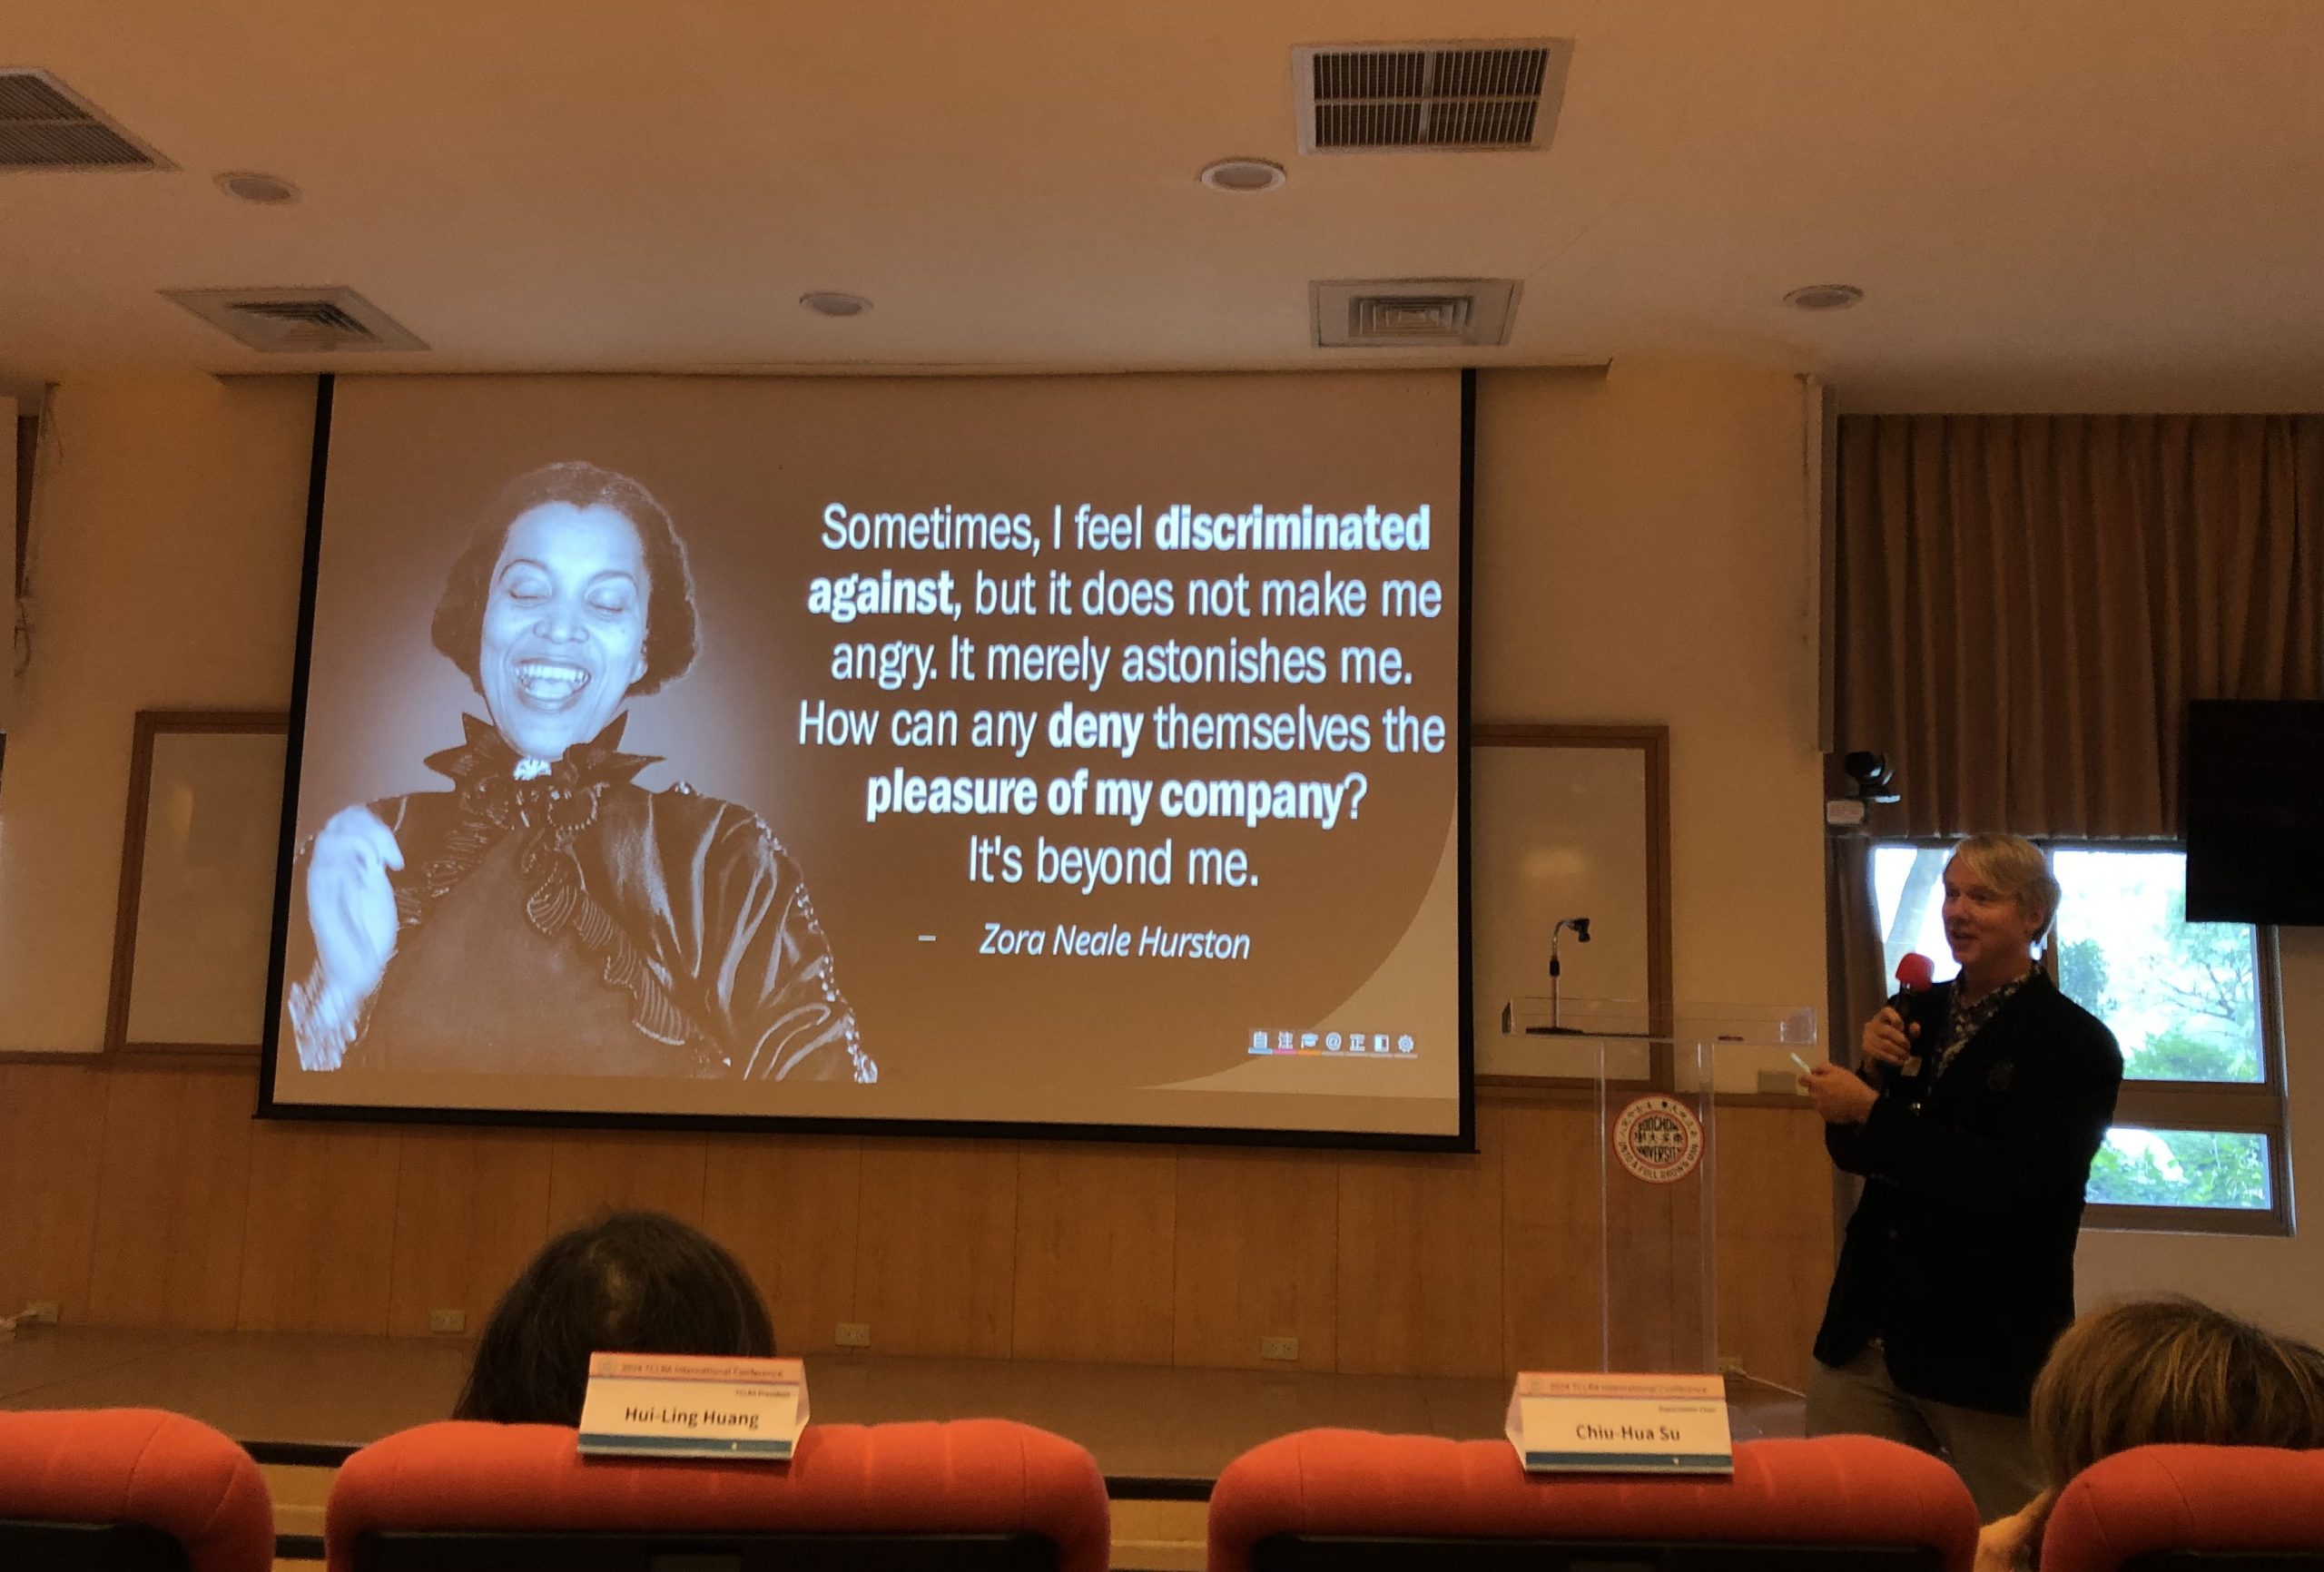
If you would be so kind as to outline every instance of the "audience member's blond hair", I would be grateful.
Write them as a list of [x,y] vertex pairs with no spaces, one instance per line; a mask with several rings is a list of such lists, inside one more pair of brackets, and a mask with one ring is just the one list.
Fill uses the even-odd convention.
[[1978,1547],[1978,1572],[2030,1565],[2038,1548],[2041,1528],[2061,1488],[2105,1456],[2151,1444],[2237,1445],[2305,1449],[2324,1448],[2324,1352],[2191,1300],[2161,1300],[2122,1304],[2081,1317],[2057,1341],[2033,1390],[2030,1421],[2034,1449],[2047,1488],[2022,1512],[1987,1527]]

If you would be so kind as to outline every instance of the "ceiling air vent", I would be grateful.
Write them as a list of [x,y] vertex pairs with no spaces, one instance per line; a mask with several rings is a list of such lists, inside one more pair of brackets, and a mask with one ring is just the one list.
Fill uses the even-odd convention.
[[1542,149],[1551,143],[1572,49],[1572,40],[1550,40],[1300,47],[1294,52],[1302,152]]
[[427,345],[350,288],[328,288],[200,290],[166,290],[162,294],[248,347],[265,352],[315,353],[370,349],[425,349]]
[[1310,286],[1315,344],[1318,348],[1490,347],[1507,343],[1520,287],[1515,280],[1437,279],[1361,281],[1318,281]]
[[152,149],[132,138],[44,71],[0,68],[0,170],[151,170],[174,167]]

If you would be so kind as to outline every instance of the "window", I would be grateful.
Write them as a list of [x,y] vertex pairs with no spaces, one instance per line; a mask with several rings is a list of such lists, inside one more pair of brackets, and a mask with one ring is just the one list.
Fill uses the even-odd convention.
[[[2276,1011],[2273,931],[2244,925],[2188,923],[2184,917],[2184,853],[2170,848],[2051,847],[2051,866],[2063,891],[2056,928],[2043,961],[2063,990],[2109,1025],[2124,1055],[2125,1076],[2113,1126],[2092,1167],[2089,1221],[2093,1226],[2250,1233],[2289,1233],[2289,1196],[2280,1032]],[[1915,949],[1936,960],[1939,981],[1955,974],[1941,925],[1945,848],[1886,843],[1873,849],[1876,908],[1888,965]]]

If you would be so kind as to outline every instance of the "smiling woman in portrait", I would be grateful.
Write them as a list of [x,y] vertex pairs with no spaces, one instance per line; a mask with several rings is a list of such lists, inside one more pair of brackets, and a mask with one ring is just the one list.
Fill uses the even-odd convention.
[[696,619],[687,555],[665,510],[637,480],[584,462],[538,468],[513,481],[450,571],[432,623],[433,645],[471,680],[486,717],[464,716],[466,740],[426,761],[451,786],[340,809],[300,851],[285,1010],[303,1069],[876,1080],[797,864],[751,811],[681,788],[650,792],[633,779],[656,758],[621,751],[627,703],[684,675],[697,653]]

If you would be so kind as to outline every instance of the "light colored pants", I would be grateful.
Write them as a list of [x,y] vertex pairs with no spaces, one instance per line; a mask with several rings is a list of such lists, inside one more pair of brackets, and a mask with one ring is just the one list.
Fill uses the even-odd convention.
[[1845,1433],[1867,1434],[1896,1440],[1944,1458],[1960,1475],[1974,1500],[1982,1521],[1989,1521],[2020,1511],[2042,1488],[2025,1419],[1959,1407],[1913,1396],[1897,1389],[1889,1378],[1880,1345],[1875,1341],[1840,1368],[1817,1364],[1807,1390],[1806,1430],[1809,1436]]

